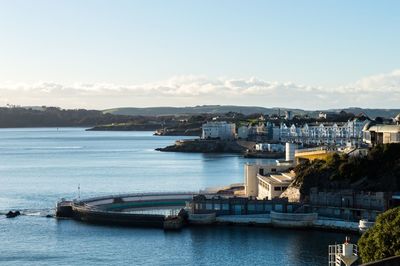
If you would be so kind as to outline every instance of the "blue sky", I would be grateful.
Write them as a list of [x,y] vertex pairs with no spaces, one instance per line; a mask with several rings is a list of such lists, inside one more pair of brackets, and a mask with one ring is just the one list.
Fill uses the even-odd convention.
[[[103,108],[119,106],[141,106],[215,104],[230,104],[297,107],[311,109],[352,106],[373,107],[400,107],[400,48],[400,1],[201,1],[66,1],[0,1],[0,106],[6,103],[26,105],[42,104],[69,107]],[[303,95],[317,96],[318,101],[300,100]]]

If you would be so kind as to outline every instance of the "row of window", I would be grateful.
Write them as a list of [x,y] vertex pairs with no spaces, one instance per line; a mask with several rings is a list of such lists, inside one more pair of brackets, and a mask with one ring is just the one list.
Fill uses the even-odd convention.
[[[256,211],[258,212],[275,210],[276,211],[283,211],[284,207],[284,205],[280,204],[274,204],[276,205],[268,204],[261,204],[251,203],[247,204],[247,210],[250,211]],[[195,209],[198,210],[203,210],[205,206],[206,211],[207,210],[224,211],[228,211],[231,209],[230,208],[229,204],[225,203],[213,203],[215,204],[210,203],[202,204],[196,203],[195,205]],[[245,206],[246,205],[240,204],[235,204],[233,205],[232,206],[232,210],[243,210]],[[288,212],[292,212],[294,206],[290,205],[286,205],[286,209]]]
[[[271,186],[267,183],[260,181],[259,180],[259,184],[262,188],[263,187],[268,191],[270,191],[271,187],[270,189]],[[274,186],[274,191],[285,191],[288,187],[286,186]]]

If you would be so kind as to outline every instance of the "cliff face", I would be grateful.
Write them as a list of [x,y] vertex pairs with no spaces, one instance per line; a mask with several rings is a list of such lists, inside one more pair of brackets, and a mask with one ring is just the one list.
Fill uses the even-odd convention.
[[288,201],[291,202],[299,202],[301,197],[300,191],[299,188],[298,188],[294,186],[289,186],[280,196],[280,198],[288,198]]

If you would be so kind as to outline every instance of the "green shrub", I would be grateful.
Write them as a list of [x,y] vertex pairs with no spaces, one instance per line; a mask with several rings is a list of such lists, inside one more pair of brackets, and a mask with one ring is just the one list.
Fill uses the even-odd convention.
[[400,206],[389,210],[379,215],[375,224],[375,225],[362,235],[358,242],[359,248],[359,252],[363,263],[374,261],[397,255],[400,255]]

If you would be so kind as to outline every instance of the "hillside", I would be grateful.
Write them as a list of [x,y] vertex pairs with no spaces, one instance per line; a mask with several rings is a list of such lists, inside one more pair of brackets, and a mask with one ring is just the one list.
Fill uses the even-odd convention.
[[40,109],[36,109],[16,107],[12,108],[0,108],[0,128],[23,127],[56,127],[79,126],[91,126],[103,124],[119,123],[129,121],[133,118],[119,115],[105,114],[100,111],[79,109],[73,110],[66,110],[54,107],[47,107]]
[[230,112],[234,112],[239,113],[246,115],[257,113],[269,114],[277,114],[280,109],[282,116],[285,110],[291,111],[297,114],[304,114],[306,111],[298,109],[283,108],[268,108],[253,106],[241,106],[219,105],[202,105],[204,106],[184,107],[156,107],[138,108],[132,107],[118,108],[103,110],[104,113],[108,113],[122,115],[152,115],[156,116],[165,115],[182,115],[205,114],[222,114]]
[[341,189],[346,189],[350,188],[361,191],[400,191],[400,144],[386,144],[376,146],[370,150],[367,157],[348,157],[345,155],[340,155],[334,154],[325,161],[319,160],[315,160],[311,162],[308,161],[298,164],[295,169],[296,175],[294,185],[299,188],[301,193],[305,195],[309,194],[310,188],[317,187],[322,190]]
[[371,118],[380,117],[392,118],[396,116],[396,115],[400,113],[400,109],[375,109],[365,108],[352,107],[348,108],[342,109],[337,109],[327,110],[327,112],[333,111],[334,112],[339,112],[342,110],[348,113],[358,114],[360,113],[364,113]]
[[320,111],[327,112],[333,112],[338,113],[343,110],[346,112],[355,114],[364,113],[372,118],[379,117],[385,117],[390,118],[395,116],[400,113],[400,109],[369,109],[353,107],[342,109],[316,110],[307,110],[287,108],[278,108],[280,107],[269,108],[253,106],[216,105],[202,105],[204,106],[184,107],[150,107],[140,108],[130,107],[107,109],[102,112],[107,113],[121,115],[142,115],[146,116],[149,115],[153,116],[174,115],[212,114],[222,114],[230,112],[243,113],[241,114],[247,115],[256,113],[260,113],[268,115],[277,114],[280,112],[282,116],[285,111],[290,111],[294,114],[302,115],[307,114],[311,117],[316,117]]

